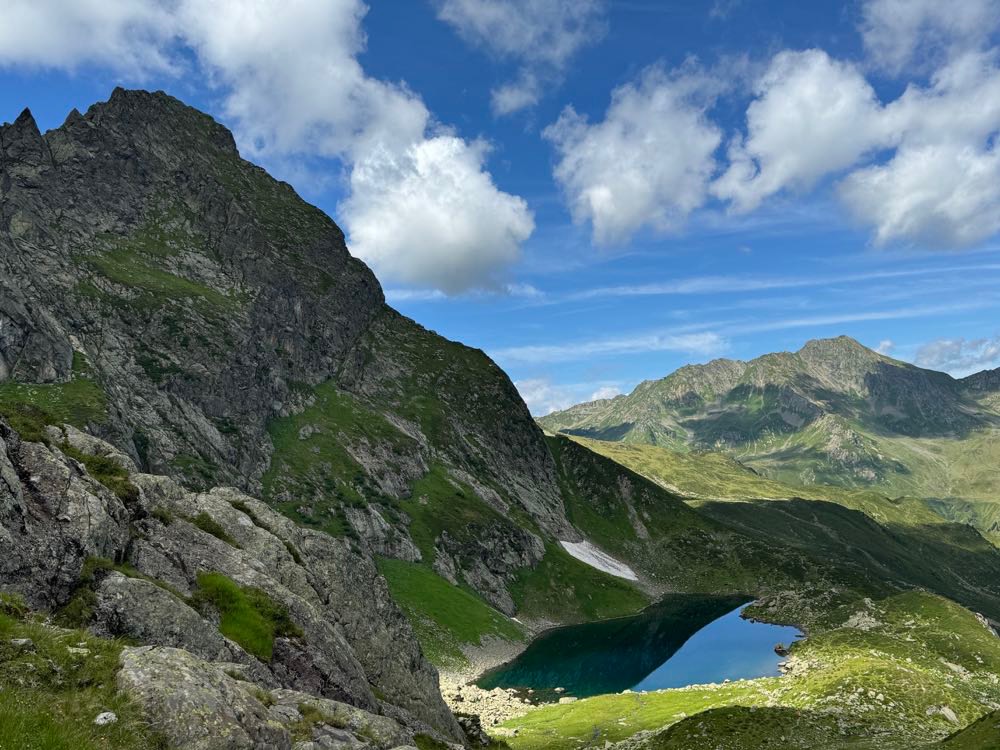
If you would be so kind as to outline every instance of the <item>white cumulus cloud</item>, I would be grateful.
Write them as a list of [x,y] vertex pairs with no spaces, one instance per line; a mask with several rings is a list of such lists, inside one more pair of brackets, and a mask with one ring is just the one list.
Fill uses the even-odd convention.
[[876,63],[891,72],[897,73],[915,62],[936,61],[954,54],[956,50],[968,50],[982,45],[1000,22],[1000,0],[961,0],[957,2],[942,2],[938,0],[869,0],[863,5],[861,30],[866,48]]
[[612,93],[612,101],[602,122],[591,123],[569,106],[544,134],[554,145],[559,157],[554,174],[566,195],[575,222],[591,222],[595,241],[601,244],[622,243],[644,226],[663,232],[677,227],[705,200],[708,184],[715,166],[714,153],[722,138],[720,129],[710,122],[706,113],[716,84],[703,75],[684,73],[669,75],[656,66],[645,71],[638,81],[621,86]]
[[729,144],[729,169],[713,183],[712,190],[717,197],[731,201],[737,211],[753,210],[766,198],[786,188],[807,189],[825,175],[851,166],[885,138],[887,127],[873,89],[853,65],[833,60],[822,50],[815,49],[799,52],[780,52],[754,87],[755,97],[746,112],[747,134]]
[[889,163],[860,170],[847,177],[840,189],[842,197],[855,216],[874,227],[876,244],[884,244],[895,239],[915,241],[924,246],[947,249],[957,246],[970,246],[1000,231],[1000,156],[994,147],[983,149],[957,143],[945,143],[902,147]]
[[897,99],[882,104],[857,66],[834,60],[821,50],[778,53],[757,84],[746,117],[746,133],[730,143],[728,169],[712,184],[712,192],[737,212],[752,210],[769,197],[783,191],[808,189],[824,178],[839,177],[838,194],[855,219],[872,228],[875,244],[903,243],[933,248],[962,248],[978,243],[1000,231],[1000,159],[996,147],[1000,118],[1000,70],[997,52],[967,52],[954,56],[937,69],[926,84],[910,84]]
[[503,116],[537,103],[546,84],[557,82],[562,77],[569,62],[580,49],[600,39],[605,32],[606,3],[602,0],[437,0],[438,17],[453,27],[470,44],[484,48],[495,56],[517,62],[521,66],[516,78],[497,87],[492,91],[493,111]]
[[93,62],[109,67],[134,79],[141,79],[149,73],[175,71],[178,65],[167,48],[178,30],[175,18],[165,3],[130,0],[6,0],[3,5],[0,27],[0,65],[21,65],[74,70],[84,63]]
[[520,245],[534,230],[533,216],[522,199],[499,192],[483,168],[485,145],[468,143],[451,136],[439,136],[418,142],[402,153],[378,149],[357,162],[351,175],[352,195],[342,206],[354,251],[373,266],[375,272],[417,285],[434,284],[447,293],[457,293],[488,282],[495,270],[507,267],[518,259]]

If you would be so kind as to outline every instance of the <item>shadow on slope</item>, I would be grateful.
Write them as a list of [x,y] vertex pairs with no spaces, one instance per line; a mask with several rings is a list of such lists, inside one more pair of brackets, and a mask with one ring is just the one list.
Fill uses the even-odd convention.
[[902,586],[918,586],[954,599],[995,619],[1000,619],[1000,551],[969,526],[954,524],[881,525],[863,513],[826,501],[793,499],[744,502],[705,501],[695,506],[707,515],[761,541],[801,549],[821,559],[828,559],[853,568],[865,577]]

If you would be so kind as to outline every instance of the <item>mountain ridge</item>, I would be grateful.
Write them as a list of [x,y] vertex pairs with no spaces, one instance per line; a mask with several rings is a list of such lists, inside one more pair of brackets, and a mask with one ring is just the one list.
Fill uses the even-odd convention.
[[687,365],[661,379],[644,381],[631,392],[610,400],[581,404],[537,419],[546,430],[593,438],[660,445],[679,450],[694,448],[724,450],[764,472],[798,483],[824,482],[852,486],[894,486],[911,493],[919,487],[905,482],[921,459],[911,441],[977,439],[1000,426],[1000,411],[991,396],[997,382],[996,370],[959,379],[882,355],[845,336],[808,341],[797,351],[763,355],[748,361],[717,359],[703,365]]

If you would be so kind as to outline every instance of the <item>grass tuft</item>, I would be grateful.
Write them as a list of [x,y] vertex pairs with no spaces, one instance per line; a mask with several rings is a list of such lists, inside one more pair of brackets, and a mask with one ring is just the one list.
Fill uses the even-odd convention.
[[265,662],[269,662],[273,655],[273,644],[276,637],[302,638],[303,632],[290,618],[286,607],[275,602],[264,592],[259,589],[240,586],[222,573],[198,573],[197,580],[198,588],[193,597],[195,604],[201,606],[210,605],[218,611],[221,617],[219,629],[222,634],[236,642],[248,652]]
[[191,523],[201,530],[217,538],[235,548],[239,549],[240,545],[228,534],[222,526],[204,511],[197,514],[194,518],[190,519]]
[[111,457],[93,455],[84,452],[65,442],[59,447],[64,454],[83,464],[91,477],[112,491],[119,499],[128,504],[133,504],[139,502],[139,490],[130,480],[127,470]]
[[[145,723],[141,711],[117,691],[115,683],[121,645],[117,642],[94,637],[82,630],[64,630],[28,620],[18,621],[0,612],[0,749],[9,750],[167,750],[166,741]],[[119,717],[116,723],[100,728],[93,724],[94,717],[105,711],[112,711]],[[30,639],[31,648],[14,646],[15,639]],[[71,652],[68,647],[85,649]]]

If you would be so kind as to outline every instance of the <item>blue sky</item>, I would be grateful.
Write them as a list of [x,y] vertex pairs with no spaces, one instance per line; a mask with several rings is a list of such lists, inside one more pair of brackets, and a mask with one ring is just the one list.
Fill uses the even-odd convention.
[[346,228],[352,250],[374,268],[393,306],[444,335],[484,349],[506,369],[536,413],[629,389],[687,363],[799,348],[809,338],[846,334],[900,358],[959,374],[1000,365],[1000,152],[1000,59],[997,48],[1000,0],[859,0],[852,2],[573,0],[353,0],[12,0],[0,32],[0,120],[11,121],[28,105],[43,129],[59,126],[70,109],[106,99],[115,85],[164,89],[232,127],[244,154],[287,181]]

